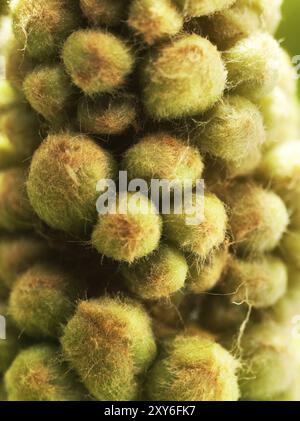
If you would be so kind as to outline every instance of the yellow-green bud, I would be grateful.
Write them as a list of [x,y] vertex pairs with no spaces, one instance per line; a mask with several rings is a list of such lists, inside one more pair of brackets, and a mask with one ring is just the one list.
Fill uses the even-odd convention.
[[197,143],[201,151],[209,154],[220,159],[228,165],[233,161],[238,166],[240,161],[247,159],[260,149],[265,140],[265,131],[262,117],[257,107],[248,100],[242,97],[236,96],[227,96],[214,107],[205,117],[204,123],[202,120],[192,135]]
[[120,39],[112,34],[98,30],[80,30],[72,33],[66,41],[63,48],[62,57],[67,71],[75,85],[82,89],[86,94],[91,95],[99,93],[109,93],[123,86],[127,77],[131,72],[134,65],[134,58],[128,46]]
[[43,116],[47,120],[54,122],[65,119],[71,105],[74,92],[69,78],[66,74],[62,65],[53,65],[49,66],[40,66],[34,69],[34,71],[28,74],[23,83],[23,90],[26,98],[34,110]]
[[84,14],[92,24],[97,26],[102,25],[112,26],[120,24],[124,16],[124,9],[126,12],[126,5],[123,0],[80,0],[80,6]]
[[65,132],[48,136],[35,153],[32,159],[27,185],[28,195],[32,206],[40,218],[53,228],[73,234],[84,234],[96,220],[97,216],[96,204],[99,193],[95,190],[99,180],[109,178],[116,178],[116,164],[112,156],[98,145],[90,137]]
[[231,48],[224,53],[224,57],[228,71],[228,82],[229,86],[234,92],[252,99],[258,99],[272,91],[276,85],[279,79],[280,57],[280,50],[278,42],[270,35],[266,33],[255,33],[238,42]]
[[175,0],[175,2],[186,17],[197,17],[210,15],[225,9],[229,8],[236,0]]
[[172,247],[163,245],[160,248],[148,257],[131,265],[122,265],[121,272],[124,278],[126,287],[132,292],[143,299],[150,300],[158,299],[169,296],[184,287],[184,285],[188,270],[187,262],[183,254]]
[[56,338],[60,336],[64,325],[71,316],[75,306],[75,302],[79,297],[84,295],[83,287],[74,275],[59,267],[50,263],[37,263],[20,276],[17,280],[12,289],[9,301],[9,312],[17,324],[20,329],[33,338]]
[[99,135],[120,135],[132,126],[136,126],[137,122],[137,102],[134,96],[123,94],[118,96],[102,96],[94,98],[82,98],[78,105],[77,119],[79,124],[80,129],[84,132]]
[[148,44],[151,45],[161,40],[170,38],[172,36],[176,35],[181,29],[183,25],[183,18],[171,0],[133,0],[130,5],[127,23],[134,31],[138,35]]
[[13,27],[15,36],[28,54],[30,56],[38,60],[47,60],[49,56],[52,56],[57,54],[65,38],[80,25],[80,21],[77,7],[73,2],[71,3],[67,0],[20,0],[13,11]]
[[238,367],[238,363],[231,354],[220,345],[205,336],[186,336],[180,335],[173,340],[166,342],[164,354],[161,357],[154,365],[148,375],[146,385],[147,395],[150,400],[167,401],[236,401],[239,397],[239,391],[236,373]]
[[87,394],[77,379],[76,375],[71,372],[68,366],[61,360],[60,349],[53,345],[39,344],[41,345],[35,345],[19,353],[8,370],[5,375],[5,383],[9,401],[77,401],[86,400]]
[[194,186],[197,180],[201,178],[202,172],[204,167],[200,153],[196,148],[188,145],[179,139],[166,133],[159,133],[146,136],[135,145],[128,149],[125,153],[122,165],[125,170],[127,170],[129,179],[140,178],[150,183],[152,179],[167,180],[174,184],[178,183],[181,185],[185,182],[191,182]]
[[102,298],[97,300],[81,302],[74,316],[67,325],[61,341],[66,358],[79,374],[86,387],[94,397],[100,400],[112,400],[117,401],[137,399],[140,392],[139,376],[144,374],[154,359],[156,352],[156,347],[150,323],[150,319],[142,306],[136,302],[129,300],[106,298]]
[[280,248],[285,259],[285,260],[298,268],[300,268],[300,230],[294,230],[296,231],[289,230],[284,236],[282,240]]
[[[164,215],[164,229],[166,237],[180,248],[184,252],[192,253],[204,260],[206,259],[210,252],[219,247],[225,239],[227,224],[227,216],[224,204],[213,194],[207,194],[204,198],[200,198],[194,194],[192,198],[192,203],[186,203],[185,209],[180,213],[176,213],[172,211],[168,214]],[[190,224],[187,219],[195,216],[198,211],[199,203],[195,203],[199,200],[204,200],[204,211],[203,220]],[[194,208],[194,215],[188,215],[187,212],[192,210]]]
[[289,191],[294,191],[292,190],[300,191],[300,162],[299,158],[300,154],[300,140],[290,140],[288,141],[274,146],[265,153],[258,169],[258,174],[267,184],[271,184],[274,189],[280,193],[286,194]]
[[195,115],[204,112],[216,103],[222,96],[225,86],[227,74],[221,55],[217,50],[215,46],[206,39],[194,34],[192,35],[185,35],[171,43],[165,44],[155,52],[150,54],[147,61],[143,67],[141,76],[143,91],[143,101],[146,109],[150,116],[158,120],[163,119],[178,118]]
[[215,287],[220,280],[223,273],[226,267],[228,259],[228,251],[226,247],[224,249],[218,250],[208,257],[206,261],[202,262],[194,256],[188,256],[189,271],[186,283],[188,288],[192,293],[199,294],[210,290]]
[[[100,253],[117,261],[123,261],[131,263],[140,258],[146,256],[158,247],[161,235],[162,225],[161,217],[158,214],[155,205],[144,196],[138,194],[137,196],[132,194],[125,195],[121,194],[117,199],[116,212],[109,212],[100,216],[98,221],[94,228],[92,236],[92,244]],[[120,211],[126,206],[128,208],[126,212]]]
[[278,300],[284,296],[287,288],[288,275],[287,268],[281,259],[273,256],[265,256],[260,258],[245,260],[233,258],[230,261],[227,273],[222,286],[222,291],[230,296],[230,300],[234,303],[247,303],[255,308],[265,308],[274,305]]
[[273,250],[279,243],[282,236],[286,230],[289,222],[289,217],[287,209],[281,198],[276,194],[263,188],[259,185],[251,182],[239,182],[230,187],[225,194],[225,200],[231,209],[230,214],[230,222],[231,230],[236,247],[253,254],[260,253]]
[[2,132],[0,135],[0,168],[4,168],[15,165],[20,165],[26,160],[30,158],[40,142],[39,125],[36,116],[29,107],[21,105],[20,106],[12,108],[0,116],[0,131]]
[[300,107],[297,98],[288,94],[281,88],[278,85],[271,93],[263,97],[259,102],[260,110],[264,119],[267,137],[264,147],[269,148],[275,144],[290,140],[299,138],[300,134]]
[[243,336],[241,345],[242,349],[242,359],[241,370],[239,374],[240,384],[242,399],[251,400],[267,400],[283,392],[289,387],[293,380],[294,374],[294,364],[287,333],[282,326],[276,324],[270,321],[264,321],[249,328]]
[[265,31],[273,34],[276,30],[281,18],[281,8],[282,0],[237,0],[232,7],[226,9],[207,18],[200,24],[204,30],[204,32],[220,49],[225,50],[233,45],[240,40],[258,31]]

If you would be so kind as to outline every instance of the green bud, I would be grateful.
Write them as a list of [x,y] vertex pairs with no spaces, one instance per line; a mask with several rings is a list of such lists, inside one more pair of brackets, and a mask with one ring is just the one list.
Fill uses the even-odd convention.
[[94,98],[82,98],[78,105],[77,119],[81,130],[87,133],[90,133],[98,135],[119,135],[126,131],[131,126],[136,126],[137,114],[137,106],[135,97],[130,95],[123,94],[118,96],[102,96]]
[[134,31],[138,35],[148,44],[151,45],[161,40],[170,38],[172,36],[176,35],[181,29],[183,25],[183,18],[171,0],[133,0],[130,5],[128,19],[127,23]]
[[[180,248],[184,252],[192,253],[204,260],[208,257],[209,253],[220,246],[225,239],[227,224],[227,217],[224,204],[213,194],[207,194],[204,199],[204,219],[195,223],[190,225],[188,219],[196,215],[195,204],[198,199],[203,200],[203,198],[197,197],[194,193],[192,200],[193,203],[186,203],[185,209],[181,213],[177,214],[173,211],[169,214],[164,215],[164,229],[166,237]],[[186,213],[194,208],[195,215],[189,215]],[[196,208],[200,207],[198,202]]]
[[102,179],[115,178],[116,174],[116,164],[112,156],[98,145],[90,138],[84,135],[68,133],[52,134],[43,142],[34,155],[32,159],[27,185],[28,195],[32,206],[40,218],[53,228],[73,234],[84,234],[95,221],[97,216],[96,203],[98,196],[96,189],[97,182]]
[[13,12],[13,27],[15,36],[17,40],[31,57],[38,60],[47,60],[49,56],[52,56],[57,54],[65,38],[80,25],[80,21],[78,12],[78,8],[67,0],[19,0],[19,1]]
[[84,292],[83,288],[78,280],[71,274],[59,267],[54,265],[43,263],[37,263],[20,276],[13,287],[9,301],[9,312],[21,330],[31,337],[38,338],[48,337],[56,338],[61,335],[63,326],[71,316],[75,306],[75,302]]
[[150,400],[169,401],[236,401],[239,397],[239,390],[237,380],[236,371],[238,367],[238,363],[231,354],[220,345],[205,336],[186,336],[180,335],[173,340],[166,343],[164,354],[155,363],[148,375],[146,386],[147,394]]
[[291,352],[287,333],[282,326],[276,324],[270,321],[267,321],[251,326],[246,332],[242,339],[241,348],[242,346],[242,359],[241,370],[239,374],[240,384],[242,399],[249,400],[267,400],[287,390],[293,380],[294,372],[293,356]]
[[72,33],[66,41],[63,48],[62,57],[67,71],[75,85],[82,89],[86,94],[91,95],[99,93],[109,93],[122,86],[125,82],[127,77],[132,71],[134,64],[134,59],[130,50],[124,42],[112,34],[98,30],[80,30]]
[[60,352],[59,348],[53,345],[39,344],[41,345],[35,345],[19,353],[6,373],[5,378],[5,383],[9,401],[77,401],[86,400],[85,392],[79,383],[76,377],[70,370],[65,363],[61,361]]
[[228,96],[216,105],[207,115],[204,122],[200,122],[193,135],[201,151],[209,154],[220,159],[230,167],[230,162],[236,162],[237,167],[241,161],[248,159],[254,154],[258,153],[265,140],[265,131],[262,117],[257,107],[248,100],[242,97],[236,96]]
[[260,258],[245,260],[233,258],[230,261],[227,273],[222,286],[222,291],[230,296],[230,300],[234,303],[247,303],[255,308],[265,308],[274,305],[286,293],[288,277],[287,268],[281,259],[273,256],[265,256]]
[[[157,214],[157,210],[152,202],[142,195],[138,195],[128,194],[128,197],[121,195],[118,198],[118,202],[116,208],[116,212],[110,212],[100,216],[98,222],[94,228],[92,236],[92,243],[99,253],[118,261],[123,261],[131,263],[138,259],[147,255],[153,251],[158,247],[161,235],[162,223],[160,215]],[[124,206],[128,207],[127,212],[120,211]]]
[[255,33],[238,42],[231,48],[224,53],[224,57],[228,72],[228,79],[229,87],[236,93],[256,100],[269,93],[274,89],[279,79],[280,57],[280,50],[278,42],[270,35],[266,33]]
[[136,399],[140,392],[140,388],[138,376],[143,375],[155,357],[156,347],[148,316],[142,306],[134,301],[108,298],[102,298],[97,300],[81,302],[75,314],[66,327],[61,341],[66,358],[79,374],[85,385],[93,396],[99,400],[112,400],[119,401]]
[[124,17],[124,10],[126,10],[126,6],[123,0],[80,0],[80,5],[83,13],[94,26],[103,25],[112,26],[117,25],[121,22]]
[[283,201],[278,195],[271,191],[264,189],[259,185],[252,182],[239,182],[230,187],[225,194],[225,200],[231,209],[230,214],[230,222],[231,230],[236,247],[250,253],[260,253],[273,250],[279,243],[283,234],[286,230],[289,222],[289,217],[287,209]]
[[148,257],[129,266],[123,265],[121,269],[121,272],[125,280],[125,284],[130,291],[142,298],[148,300],[154,300],[169,296],[184,287],[184,285],[188,270],[187,263],[184,256],[174,248],[164,245],[162,245],[159,249]]
[[226,246],[224,249],[218,250],[210,255],[206,260],[207,261],[202,262],[193,255],[188,257],[189,270],[187,280],[187,284],[188,288],[192,293],[199,294],[210,290],[215,287],[220,280],[223,273],[226,267],[228,259],[228,251]]
[[42,66],[35,68],[33,72],[29,73],[25,79],[23,85],[23,90],[26,98],[34,110],[43,116],[47,120],[54,122],[67,118],[65,117],[69,109],[72,104],[72,100],[74,93],[71,83],[68,77],[65,73],[62,65],[52,65],[50,66]]
[[194,147],[188,145],[179,139],[166,133],[159,133],[146,136],[135,145],[128,149],[125,153],[122,165],[125,170],[127,170],[129,179],[140,178],[149,182],[153,179],[157,179],[161,180],[166,179],[174,184],[178,183],[181,185],[185,182],[191,182],[195,185],[197,180],[201,178],[202,172],[204,166],[199,151]]
[[215,46],[206,39],[194,34],[183,36],[171,43],[168,43],[162,46],[155,52],[150,54],[142,70],[143,101],[147,111],[150,116],[158,120],[163,119],[178,118],[195,115],[204,112],[216,103],[222,96],[225,86],[227,74],[221,55],[217,50]]

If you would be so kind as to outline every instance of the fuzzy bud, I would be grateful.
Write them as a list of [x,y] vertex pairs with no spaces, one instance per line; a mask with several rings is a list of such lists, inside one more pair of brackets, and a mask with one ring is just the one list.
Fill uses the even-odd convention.
[[74,92],[69,79],[65,73],[62,65],[52,65],[50,66],[42,66],[38,67],[32,72],[28,74],[23,83],[23,90],[26,98],[34,110],[43,116],[47,120],[54,122],[63,118],[67,112],[71,105]]
[[159,249],[148,257],[133,264],[128,266],[122,265],[121,272],[125,280],[125,284],[129,290],[143,299],[152,300],[158,299],[169,296],[182,288],[183,288],[188,271],[188,267],[184,255],[172,247],[162,245]]
[[265,131],[262,117],[257,107],[248,100],[242,97],[236,96],[228,96],[218,103],[207,115],[204,122],[201,121],[193,135],[201,151],[218,158],[227,163],[236,162],[238,167],[240,161],[247,159],[260,149],[265,140]]
[[91,133],[97,135],[119,135],[126,131],[128,128],[136,126],[137,114],[137,106],[135,96],[125,95],[113,96],[104,96],[93,98],[82,98],[78,105],[77,119],[81,130],[87,133]]
[[217,12],[228,8],[237,0],[175,0],[175,2],[186,17],[196,17],[212,15]]
[[217,290],[216,294],[206,295],[201,306],[199,320],[202,326],[212,332],[218,334],[219,337],[230,335],[239,331],[245,321],[248,317],[249,306],[245,303],[233,303],[230,301],[230,297]]
[[222,286],[222,291],[230,296],[230,300],[234,303],[241,303],[245,302],[255,308],[265,308],[273,305],[286,293],[288,276],[286,267],[282,260],[276,257],[270,256],[266,256],[253,260],[244,260],[233,258],[230,261],[227,273]]
[[133,0],[130,5],[128,19],[127,23],[134,31],[138,35],[148,44],[151,45],[161,40],[166,39],[177,34],[181,29],[183,25],[183,18],[171,0]]
[[242,359],[241,370],[239,374],[242,399],[247,400],[267,400],[278,394],[283,392],[289,387],[293,380],[294,372],[293,356],[291,354],[290,346],[287,333],[282,326],[276,324],[270,321],[266,321],[250,327],[243,336],[241,345],[242,351]]
[[80,0],[80,6],[84,14],[93,25],[104,25],[111,26],[118,25],[124,17],[124,8],[126,11],[126,6],[123,0]]
[[241,39],[245,38],[255,32],[261,31],[265,31],[273,34],[276,30],[281,18],[281,8],[282,0],[237,0],[230,9],[228,8],[205,19],[201,24],[205,34],[223,51],[232,46]]
[[236,374],[238,363],[230,353],[221,346],[212,340],[204,336],[185,336],[181,335],[165,344],[165,350],[164,354],[154,365],[148,375],[146,386],[148,396],[150,400],[169,401],[236,401],[239,397],[239,391]]
[[237,94],[243,95],[252,99],[258,99],[272,91],[279,79],[280,57],[280,50],[278,42],[271,36],[265,33],[255,33],[238,42],[230,49],[224,53],[224,57],[228,72],[228,79],[229,87],[234,90]]
[[5,58],[5,78],[15,89],[22,90],[23,81],[28,73],[33,70],[34,66],[34,62],[33,61],[24,50],[23,46],[15,40],[12,40],[8,47],[7,52]]
[[150,183],[152,179],[167,180],[174,184],[178,183],[191,182],[195,185],[197,179],[201,178],[202,172],[204,166],[199,151],[195,148],[184,143],[179,139],[165,133],[159,133],[147,136],[142,139],[135,145],[126,151],[123,161],[123,167],[127,170],[129,179],[140,178]]
[[289,230],[284,236],[281,243],[281,247],[282,253],[286,261],[300,269],[300,230]]
[[71,315],[75,306],[75,301],[83,294],[83,290],[76,278],[61,268],[50,264],[38,263],[33,266],[20,276],[17,280],[12,290],[9,301],[9,312],[21,330],[33,338],[56,338],[60,336],[62,332],[63,326]]
[[298,138],[300,135],[300,120],[299,116],[300,112],[300,107],[298,101],[295,96],[288,95],[281,87],[277,87],[268,95],[263,97],[259,102],[260,110],[264,119],[267,137],[264,147],[267,148],[272,147],[274,144]]
[[142,70],[143,99],[146,109],[150,116],[158,120],[163,119],[178,118],[195,115],[204,112],[212,106],[221,98],[225,87],[227,73],[220,54],[214,45],[209,42],[208,40],[197,35],[185,35],[171,43],[167,43],[160,48],[155,53],[150,55]]
[[283,234],[287,228],[289,221],[289,217],[287,209],[281,198],[273,192],[264,189],[257,184],[250,182],[242,182],[235,184],[227,190],[225,202],[231,207],[230,218],[231,231],[237,248],[252,253],[260,253],[273,250],[278,245]]
[[187,260],[189,265],[189,270],[187,280],[187,286],[190,291],[195,294],[200,294],[204,292],[208,291],[215,287],[220,280],[223,273],[226,267],[228,259],[228,252],[227,248],[223,248],[225,249],[218,250],[208,257],[205,262],[202,262],[194,256],[189,256]]
[[120,87],[125,83],[127,76],[131,73],[134,63],[134,59],[130,50],[124,42],[112,34],[98,30],[80,30],[72,33],[65,43],[63,48],[62,57],[67,71],[75,85],[82,89],[86,94],[91,95],[99,93],[109,93]]
[[5,378],[5,383],[9,401],[77,401],[86,400],[85,391],[78,381],[75,375],[70,370],[65,363],[60,360],[60,352],[59,348],[53,345],[39,344],[41,345],[35,345],[19,353],[6,373]]
[[78,8],[67,0],[20,0],[15,8],[13,12],[13,26],[15,37],[21,44],[29,55],[33,58],[39,60],[47,60],[49,56],[57,54],[65,38],[80,25],[80,20],[78,17]]
[[152,362],[156,353],[156,347],[150,324],[150,319],[142,306],[134,301],[108,298],[102,298],[97,300],[81,302],[75,314],[66,327],[61,342],[66,358],[79,374],[85,385],[94,397],[100,400],[110,400],[119,401],[136,399],[139,393],[138,376],[143,374]]
[[[146,256],[158,247],[161,235],[162,225],[161,217],[158,214],[155,205],[144,196],[140,194],[135,195],[131,194],[123,195],[118,196],[116,207],[116,212],[109,212],[100,216],[98,222],[94,228],[92,236],[92,243],[98,252],[117,261],[123,261],[131,263],[137,259]],[[127,207],[126,212],[122,212],[123,207]]]
[[288,288],[286,294],[278,301],[275,306],[269,310],[273,318],[280,323],[284,323],[289,325],[293,320],[293,318],[299,316],[300,312],[300,270],[290,267],[288,271]]
[[83,234],[95,221],[97,216],[96,205],[98,194],[95,187],[100,179],[115,178],[116,174],[116,164],[112,156],[98,145],[90,138],[81,134],[62,133],[47,136],[48,137],[37,150],[32,159],[27,185],[28,195],[32,206],[40,218],[53,228],[74,234]]
[[0,80],[0,112],[2,113],[14,107],[19,104],[24,99],[21,93],[11,85],[8,81],[3,79],[4,80]]
[[300,191],[300,162],[299,158],[300,154],[300,140],[291,140],[275,146],[267,151],[264,155],[258,170],[259,175],[266,183],[271,184],[274,189],[280,193],[286,194],[287,191]]
[[0,117],[0,131],[2,132],[0,135],[0,168],[5,168],[14,165],[19,165],[32,156],[32,154],[39,144],[40,143],[39,126],[36,116],[29,107],[21,105],[20,106],[12,108],[2,115]]
[[[193,253],[201,259],[205,260],[211,251],[219,247],[225,239],[227,224],[227,216],[224,204],[213,194],[207,194],[204,199],[199,197],[194,194],[191,202],[186,204],[185,209],[180,213],[176,213],[172,211],[168,214],[164,215],[164,228],[166,237],[173,242],[183,251],[189,253]],[[188,219],[194,216],[186,214],[191,211],[190,207],[195,207],[196,202],[199,200],[204,200],[204,211],[203,220],[196,221],[190,225]],[[196,207],[198,209],[199,202]]]

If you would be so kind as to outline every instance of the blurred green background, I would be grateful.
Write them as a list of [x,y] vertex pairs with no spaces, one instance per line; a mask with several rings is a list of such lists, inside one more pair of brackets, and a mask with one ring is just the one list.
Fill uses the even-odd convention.
[[[282,22],[278,31],[277,38],[282,41],[282,46],[287,49],[292,57],[300,54],[300,0],[284,0],[283,9],[283,18]],[[300,78],[298,84],[298,90],[300,94]]]

